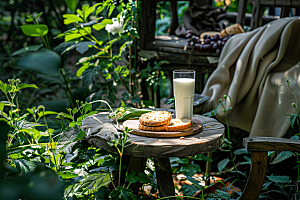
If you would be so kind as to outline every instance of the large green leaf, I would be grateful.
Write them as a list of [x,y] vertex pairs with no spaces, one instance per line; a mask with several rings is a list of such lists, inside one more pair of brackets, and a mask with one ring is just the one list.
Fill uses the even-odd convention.
[[279,183],[288,183],[292,181],[290,179],[289,176],[276,176],[272,175],[270,176],[266,176],[269,180]]
[[18,50],[13,53],[12,56],[15,56],[20,54],[29,52],[33,51],[37,51],[44,45],[42,44],[40,45],[38,45],[28,46]]
[[65,2],[68,8],[73,12],[75,11],[77,6],[78,0],[65,0]]
[[224,168],[225,168],[229,161],[229,158],[225,158],[227,159],[224,159],[218,163],[218,169],[220,175],[222,171]]
[[36,52],[30,52],[19,60],[17,64],[20,67],[24,69],[32,71],[38,73],[48,75],[54,75],[52,76],[58,75],[60,66],[61,66],[61,57],[55,52],[54,51],[42,48],[42,49]]
[[40,24],[38,25],[28,25],[20,26],[24,34],[28,36],[35,37],[41,37],[47,34],[48,32],[48,26],[44,24]]
[[25,174],[26,173],[34,169],[37,166],[33,163],[35,162],[28,161],[23,159],[18,159],[14,160],[14,163],[19,173]]
[[283,151],[279,153],[276,157],[271,163],[271,164],[275,164],[280,162],[289,158],[293,155],[293,152],[289,151]]

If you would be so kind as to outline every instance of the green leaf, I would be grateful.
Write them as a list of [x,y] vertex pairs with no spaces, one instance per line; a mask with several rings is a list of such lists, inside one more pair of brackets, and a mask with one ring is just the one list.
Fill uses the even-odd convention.
[[84,63],[82,67],[81,67],[77,70],[76,75],[78,77],[80,77],[84,71],[85,71],[90,67],[89,62],[85,63]]
[[198,190],[199,192],[199,188],[198,187],[194,185],[189,185],[186,184],[182,185],[182,186],[180,190],[182,191],[183,195],[188,196],[193,196]]
[[82,6],[83,15],[85,20],[86,20],[89,15],[95,11],[95,9],[92,5],[92,7],[88,7],[90,6],[86,4]]
[[199,154],[201,155],[196,155],[194,158],[194,160],[199,160],[197,161],[203,160],[204,161],[213,162],[213,159],[204,155],[205,154]]
[[78,15],[72,14],[65,14],[62,16],[66,19],[64,19],[64,24],[68,25],[69,24],[77,22],[84,22],[84,20],[80,17],[76,16]]
[[65,2],[68,8],[73,12],[75,11],[77,6],[78,0],[65,0]]
[[35,37],[42,37],[48,33],[48,26],[44,24],[41,24],[37,25],[28,25],[20,26],[24,34],[28,36]]
[[4,107],[5,103],[1,102],[0,103],[0,113],[3,112]]
[[119,66],[115,68],[115,72],[119,74],[119,72],[122,76],[127,77],[129,75],[129,71],[127,67],[128,66],[120,66],[119,64]]
[[223,191],[216,189],[215,192],[215,194],[219,197],[223,199],[229,199],[230,198],[230,194],[224,191]]
[[36,166],[34,162],[29,161],[22,159],[17,159],[13,161],[15,162],[14,163],[19,173],[25,174],[26,173],[34,169]]
[[130,119],[139,117],[143,114],[149,112],[151,112],[151,110],[142,109],[132,108],[128,108],[124,109],[126,110],[124,114],[122,116],[118,121],[124,121]]
[[275,164],[283,161],[284,160],[285,160],[291,157],[293,154],[291,151],[283,151],[279,153],[276,157],[270,164]]
[[289,177],[290,176],[276,176],[270,175],[272,176],[266,176],[268,179],[274,182],[281,183],[290,183],[291,181]]
[[85,113],[89,113],[87,112],[91,111],[92,107],[92,104],[91,103],[87,103],[85,104],[83,110],[84,108]]
[[40,17],[43,13],[44,12],[40,12],[40,14],[39,12],[35,18],[36,18],[36,19]]
[[235,150],[233,153],[237,155],[243,154],[247,154],[248,152],[246,148],[242,148]]
[[72,114],[75,115],[78,111],[79,110],[75,107],[74,109],[73,107]]
[[77,9],[76,11],[78,15],[80,15],[81,18],[84,18],[83,13],[80,9]]
[[20,54],[29,52],[34,51],[38,51],[42,46],[43,48],[43,44],[39,45],[28,46],[18,50],[13,53],[12,56],[15,56]]
[[241,165],[245,164],[249,164],[250,166],[251,162],[251,158],[247,156],[244,156],[244,158],[246,161],[240,163]]
[[298,116],[298,114],[293,114],[292,116],[291,114],[290,121],[291,127],[293,128],[295,121]]
[[192,164],[188,165],[183,165],[180,170],[180,172],[182,172],[185,176],[189,176],[191,177],[196,173],[202,172],[201,171],[201,169],[199,165],[197,164]]
[[132,183],[139,182],[143,184],[145,184],[152,183],[152,182],[147,175],[143,173],[139,173],[136,177],[135,175],[133,179],[131,179],[132,181]]
[[32,71],[38,73],[48,75],[54,75],[52,76],[58,75],[60,66],[61,66],[61,57],[55,52],[54,51],[43,48],[36,52],[30,52],[19,60],[17,64],[20,67],[24,69]]
[[125,180],[127,182],[132,182],[133,179],[136,173],[134,172],[136,171],[132,171],[129,175],[128,173]]
[[110,17],[115,8],[115,5],[113,4],[112,3],[109,9],[108,17]]
[[21,83],[22,84],[18,84],[16,88],[16,91],[18,91],[25,88],[35,88],[39,89],[35,84],[31,84]]
[[120,186],[118,187],[112,191],[110,195],[112,199],[116,199],[117,200],[117,199],[128,200],[132,200],[132,196],[133,196],[132,190],[128,189],[129,188],[124,188]]
[[83,42],[77,43],[76,47],[76,51],[82,54],[86,52],[90,47],[88,46],[94,46],[95,44],[96,43],[89,41],[85,41],[87,42]]
[[107,8],[107,6],[109,2],[110,1],[106,1],[103,3],[99,3],[99,5],[102,5],[98,7],[96,12],[96,16],[101,12],[103,11],[106,6]]
[[86,134],[81,128],[78,134],[76,139],[79,140],[85,139],[83,138],[86,137]]
[[297,135],[292,136],[290,139],[293,140],[299,140],[300,137]]
[[113,24],[112,19],[105,19],[100,22],[101,23],[95,24],[93,25],[92,28],[98,31],[102,29],[108,24]]
[[2,93],[6,94],[11,90],[11,86],[9,84],[3,83],[0,79],[0,89],[4,92]]
[[134,41],[127,41],[120,47],[119,51],[119,55],[117,56],[121,56],[122,52],[124,52],[127,46],[128,48],[132,43]]
[[66,33],[65,36],[65,42],[68,42],[74,39],[76,39],[84,36],[91,33],[91,28],[89,27],[85,27],[82,29],[83,28],[78,29],[80,30],[76,29]]
[[52,111],[45,111],[41,113],[38,113],[39,118],[40,117],[44,117],[42,116],[46,115],[44,116],[53,114],[57,115],[59,113]]
[[224,159],[218,163],[218,166],[219,176],[224,168],[225,168],[229,161],[229,158],[225,158],[227,159]]
[[192,184],[196,186],[200,189],[201,189],[200,182],[200,181],[195,179],[195,178],[188,176],[185,178],[190,181]]

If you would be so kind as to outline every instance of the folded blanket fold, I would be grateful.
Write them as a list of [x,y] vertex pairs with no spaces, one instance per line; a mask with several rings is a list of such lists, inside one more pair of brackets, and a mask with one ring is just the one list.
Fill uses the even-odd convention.
[[[223,98],[224,94],[230,96],[231,100],[227,99],[226,103],[226,107],[233,107],[228,112],[228,121],[229,125],[248,131],[251,136],[283,137],[290,126],[290,117],[282,115],[297,113],[291,103],[296,102],[293,94],[287,84],[286,80],[290,80],[290,85],[297,97],[300,101],[300,17],[290,17],[276,20],[264,26],[249,32],[235,35],[225,45],[220,56],[218,67],[211,75],[202,93],[204,95],[212,97],[203,104],[194,108],[194,112],[203,113],[209,111],[217,107],[219,103],[218,100]],[[225,123],[224,113],[220,112],[216,116],[221,122]]]

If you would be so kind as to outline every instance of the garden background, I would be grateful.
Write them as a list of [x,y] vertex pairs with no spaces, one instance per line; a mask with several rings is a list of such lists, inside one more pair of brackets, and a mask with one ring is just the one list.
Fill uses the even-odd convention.
[[[84,140],[85,133],[81,128],[81,121],[88,116],[101,111],[111,111],[120,117],[128,111],[130,116],[137,116],[145,112],[142,108],[155,108],[152,97],[158,87],[162,88],[160,94],[164,108],[169,108],[173,105],[164,105],[169,98],[170,82],[167,76],[160,68],[161,62],[149,63],[147,68],[143,69],[139,65],[147,60],[138,56],[140,1],[121,1],[106,0],[99,2],[92,1],[60,0],[41,1],[33,0],[2,0],[0,4],[0,40],[1,44],[0,55],[0,112],[1,116],[0,153],[0,199],[12,200],[17,199],[67,199],[159,199],[152,160],[148,159],[145,174],[127,174],[126,184],[117,186],[111,184],[113,173],[121,173],[122,151],[127,141],[127,129],[110,146],[115,146],[119,153],[114,153],[93,147]],[[221,148],[213,153],[213,158],[201,155],[184,158],[171,158],[172,168],[175,176],[184,175],[183,179],[177,183],[179,199],[235,199],[239,197],[247,179],[250,163],[250,152],[241,146],[241,139],[248,134],[240,130],[227,126],[225,143]],[[278,155],[274,152],[270,152],[273,166],[268,169],[268,177],[263,187],[262,198],[293,198],[298,196],[298,179],[299,175],[298,153],[287,152]],[[169,2],[160,1],[157,7],[157,35],[167,34],[170,21]],[[178,23],[182,24],[182,16],[188,7],[188,1],[178,1]],[[206,162],[211,162],[212,175],[216,181],[212,185],[205,183],[209,175],[204,173]],[[139,182],[143,185],[139,194],[134,194],[129,188],[129,184]],[[227,11],[237,11],[238,1],[225,2],[230,5]],[[141,91],[141,81],[150,93],[145,95]],[[223,6],[224,2],[214,2],[214,6]],[[220,107],[227,102],[221,99]],[[215,113],[206,114],[213,118]],[[285,166],[289,163],[289,168],[281,169]],[[251,13],[251,4],[247,10]],[[198,192],[197,198],[192,196]],[[112,114],[112,118],[118,117]],[[294,139],[300,138],[296,135]]]

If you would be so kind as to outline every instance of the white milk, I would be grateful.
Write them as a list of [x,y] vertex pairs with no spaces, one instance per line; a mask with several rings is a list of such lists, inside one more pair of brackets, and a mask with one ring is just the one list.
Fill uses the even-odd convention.
[[175,100],[175,106],[176,118],[188,118],[192,119],[193,113],[193,103],[195,87],[195,79],[187,78],[175,78],[177,79],[173,79],[174,94]]

